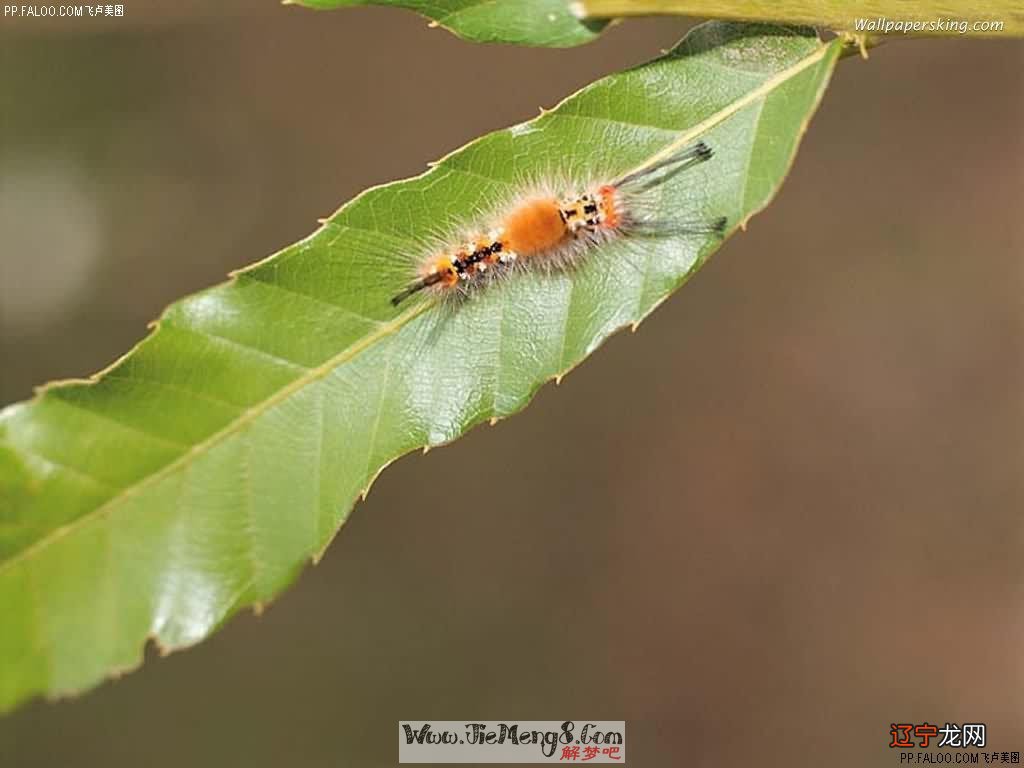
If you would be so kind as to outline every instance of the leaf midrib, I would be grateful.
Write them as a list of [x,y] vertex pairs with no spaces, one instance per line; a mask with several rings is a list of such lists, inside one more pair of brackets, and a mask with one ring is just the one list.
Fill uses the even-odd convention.
[[380,340],[396,333],[415,318],[433,307],[436,301],[426,301],[412,308],[376,329],[318,366],[311,368],[263,401],[243,411],[238,418],[193,446],[176,459],[133,485],[124,488],[97,507],[64,526],[59,527],[0,565],[0,575],[23,560],[89,522],[95,520],[124,500],[152,485],[190,463],[194,458],[241,430],[279,403],[316,381],[321,379]]
[[[239,417],[205,439],[197,443],[175,460],[108,499],[102,504],[71,522],[56,529],[0,564],[1,575],[81,527],[101,517],[126,499],[167,477],[222,441],[233,435],[278,404],[310,384],[321,379],[377,342],[396,333],[417,317],[435,306],[437,302],[428,300],[419,304],[376,329],[318,366],[311,368],[262,402],[247,409]],[[814,51],[796,63],[770,77],[740,98],[683,132],[674,140],[632,170],[639,170],[650,167],[712,128],[773,91],[822,59],[829,50],[829,45],[820,44]],[[545,114],[548,118],[556,116],[559,105]],[[570,95],[562,104],[576,97]]]

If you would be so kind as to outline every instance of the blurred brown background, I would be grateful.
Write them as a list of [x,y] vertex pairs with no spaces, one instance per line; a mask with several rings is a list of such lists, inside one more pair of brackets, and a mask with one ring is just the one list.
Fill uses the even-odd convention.
[[[628,718],[630,766],[897,766],[888,735],[890,722],[985,722],[991,750],[1024,750],[1024,218],[1024,45],[1003,40],[894,41],[862,60],[843,61],[780,197],[636,334],[618,335],[559,388],[547,387],[522,415],[426,456],[407,457],[386,472],[320,563],[260,618],[245,614],[195,650],[171,656],[72,702],[32,704],[0,722],[1,766],[387,766],[396,762],[395,725],[398,718]],[[564,51],[472,46],[402,11],[321,12],[238,0],[232,3],[128,3],[125,18],[101,22],[3,21],[0,37],[0,401],[18,400],[47,379],[88,374],[125,352],[165,304],[312,231],[316,219],[367,186],[420,172],[426,163],[484,132],[518,122],[598,76],[651,57],[683,34],[683,21],[632,21],[588,47]],[[451,460],[465,468],[459,493],[430,481]]]

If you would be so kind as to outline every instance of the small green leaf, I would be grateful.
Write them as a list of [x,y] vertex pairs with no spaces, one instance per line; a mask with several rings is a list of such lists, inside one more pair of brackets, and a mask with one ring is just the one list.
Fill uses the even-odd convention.
[[597,37],[608,22],[601,20],[581,20],[572,13],[567,0],[290,0],[296,4],[318,9],[332,9],[362,5],[394,6],[415,11],[460,37],[475,42],[513,44],[550,47],[570,47],[589,42]]
[[36,694],[76,693],[140,662],[147,637],[167,651],[199,642],[242,607],[261,605],[278,594],[330,541],[356,501],[386,464],[419,447],[450,442],[476,424],[518,412],[544,382],[564,375],[620,327],[637,323],[693,274],[720,242],[713,236],[676,235],[656,239],[622,238],[594,250],[573,270],[515,274],[454,308],[427,296],[395,310],[388,299],[409,280],[412,262],[440,238],[452,240],[487,225],[528,182],[551,177],[583,184],[617,175],[702,137],[715,151],[715,157],[656,188],[655,205],[665,219],[727,217],[732,230],[766,205],[781,183],[840,52],[840,43],[823,44],[808,30],[712,23],[697,28],[672,52],[643,66],[599,80],[535,120],[484,137],[449,155],[420,177],[368,190],[343,207],[312,235],[236,275],[233,280],[174,303],[139,347],[87,382],[50,385],[33,400],[0,412],[0,711]]

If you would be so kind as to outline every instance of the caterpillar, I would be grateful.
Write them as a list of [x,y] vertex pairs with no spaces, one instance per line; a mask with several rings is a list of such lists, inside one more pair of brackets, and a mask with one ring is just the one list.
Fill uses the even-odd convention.
[[580,194],[563,196],[543,195],[528,198],[511,207],[496,226],[455,248],[443,249],[423,261],[417,277],[390,300],[395,307],[421,290],[433,289],[443,293],[468,289],[525,263],[571,264],[584,251],[618,236],[682,234],[723,234],[727,220],[723,216],[706,224],[653,220],[640,214],[639,198],[645,192],[661,184],[676,173],[711,159],[714,151],[704,142],[699,140],[651,164],[629,172],[611,182],[599,185]]

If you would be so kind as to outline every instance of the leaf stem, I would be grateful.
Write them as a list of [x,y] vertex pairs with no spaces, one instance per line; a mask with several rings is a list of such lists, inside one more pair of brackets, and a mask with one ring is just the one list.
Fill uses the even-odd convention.
[[[896,22],[922,22],[926,27],[906,33],[902,29],[889,32],[888,37],[908,36],[959,37],[966,35],[992,37],[1024,37],[1024,18],[1018,0],[990,0],[984,3],[970,2],[953,3],[948,0],[873,0],[852,4],[844,0],[737,0],[727,3],[720,0],[576,0],[572,4],[573,11],[580,19],[602,19],[630,16],[685,15],[705,18],[804,24],[822,27],[841,32],[855,32],[858,20],[869,22],[881,19]],[[971,27],[976,22],[1001,22],[1002,29]],[[934,22],[934,28],[927,27]]]

